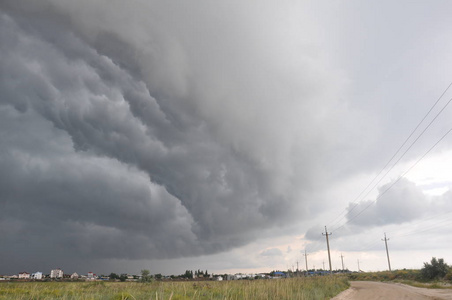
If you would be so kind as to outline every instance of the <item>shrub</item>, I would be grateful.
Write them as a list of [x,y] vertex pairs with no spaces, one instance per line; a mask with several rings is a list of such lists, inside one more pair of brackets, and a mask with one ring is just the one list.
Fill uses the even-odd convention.
[[444,278],[445,280],[452,281],[452,268],[449,268],[449,270],[445,277]]
[[438,261],[435,257],[433,257],[430,264],[426,262],[425,261],[424,266],[421,270],[421,276],[425,279],[430,280],[435,279],[439,279],[445,277],[448,272],[450,268],[444,261],[441,257]]

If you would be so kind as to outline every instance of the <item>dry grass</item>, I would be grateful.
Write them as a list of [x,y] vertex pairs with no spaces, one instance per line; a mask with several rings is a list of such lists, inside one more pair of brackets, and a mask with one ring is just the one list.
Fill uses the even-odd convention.
[[114,300],[131,299],[150,299],[161,300],[165,299],[178,300],[205,299],[220,299],[224,300],[241,299],[329,299],[349,287],[346,276],[326,276],[324,277],[280,279],[268,280],[247,280],[214,282],[210,281],[200,282],[155,282],[146,284],[130,282],[93,282],[89,283],[83,282],[13,282],[0,284],[0,299],[110,299]]

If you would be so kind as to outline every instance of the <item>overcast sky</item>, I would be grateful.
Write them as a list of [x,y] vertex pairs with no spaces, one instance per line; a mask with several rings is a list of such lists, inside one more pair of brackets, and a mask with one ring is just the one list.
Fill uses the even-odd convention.
[[[447,106],[452,90],[446,90],[452,80],[451,1],[367,1],[196,1],[137,1],[2,0],[0,4],[0,250],[2,254],[1,274],[42,271],[60,267],[67,273],[139,273],[141,269],[151,269],[151,273],[182,274],[188,269],[205,269],[217,273],[271,271],[305,267],[304,252],[308,253],[309,268],[327,268],[326,242],[321,233],[328,227],[334,268],[341,268],[341,253],[348,268],[356,271],[358,258],[362,270],[385,270],[387,266],[383,237],[386,231],[393,268],[419,268],[434,255],[451,263],[452,187],[452,133],[440,140],[452,127],[452,107]],[[408,141],[403,143],[439,98],[438,102]]]

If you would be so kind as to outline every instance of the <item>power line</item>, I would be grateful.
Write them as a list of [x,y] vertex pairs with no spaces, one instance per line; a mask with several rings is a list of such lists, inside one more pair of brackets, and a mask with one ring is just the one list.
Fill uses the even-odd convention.
[[[452,81],[434,104],[424,116],[414,129],[380,171],[359,194],[352,203],[356,203],[350,210],[344,209],[343,213],[342,213],[331,222],[329,224],[335,221],[339,217],[343,215],[339,220],[334,223],[334,225],[340,222],[344,217],[358,206],[358,201],[363,194],[381,174],[400,152],[425,120],[447,91],[452,85]],[[373,201],[357,214],[351,218],[345,223],[334,230],[338,230],[342,228],[347,224],[360,215],[366,210],[388,191],[409,172],[429,153],[452,131],[452,127],[426,152],[399,177]],[[392,165],[389,169],[365,195],[364,197],[368,195],[386,176],[401,160],[406,154],[423,135],[436,120],[439,116],[452,101],[452,97],[441,109],[422,131],[401,155]],[[328,252],[330,267],[330,273],[331,271],[331,262],[328,236],[332,233],[328,233],[325,225],[325,233],[327,241]],[[389,270],[391,270],[388,248],[387,243],[386,232],[384,240],[386,248]],[[359,268],[359,260],[358,262],[358,270]],[[342,254],[340,259],[343,259]]]
[[318,236],[316,235],[314,236],[309,238],[309,240],[314,244],[308,244],[306,248],[309,250],[307,251],[314,253],[318,251],[323,247],[323,243],[321,243],[322,239],[322,236]]
[[395,236],[398,237],[403,237],[411,235],[429,231],[435,229],[439,228],[444,227],[445,224],[449,224],[449,222],[452,222],[452,219],[446,219],[431,225],[432,226],[428,227],[414,231],[399,235]]
[[[429,216],[417,222],[408,224],[410,227],[414,227],[423,223],[425,223],[434,218],[437,219],[434,221],[438,221],[440,215],[441,216],[448,215],[452,213],[452,211],[448,211],[450,212],[444,212],[437,214]],[[410,235],[419,232],[419,230],[419,229],[414,229],[416,230],[411,230],[404,232],[396,234],[395,235],[393,231],[392,238],[398,237],[402,237]],[[445,222],[452,221],[452,216],[438,222],[434,222],[433,224],[428,224],[429,227],[431,227]],[[424,227],[424,228],[420,229],[421,230],[426,232],[426,228],[428,229],[428,227]]]
[[356,252],[361,252],[369,250],[373,248],[380,243],[379,242],[379,241],[374,242],[376,241],[373,242],[370,244],[367,245],[369,246],[363,247],[359,250]]
[[[438,222],[434,222],[433,224],[429,224],[423,228],[417,228],[413,230],[403,232],[397,231],[392,231],[392,238],[398,238],[405,237],[411,235],[429,231],[437,228],[446,227],[445,225],[449,225],[449,223],[452,223],[452,216],[442,220]],[[370,250],[377,250],[373,248],[381,242],[377,241],[372,241],[366,245],[356,250],[347,250],[354,252],[362,252]],[[448,211],[450,212],[442,213],[430,216],[429,217],[418,222],[406,224],[412,227],[429,221],[429,219],[436,218],[442,215],[447,215],[452,213],[452,211]]]
[[[451,128],[426,152],[409,168],[392,183],[390,184],[388,188],[381,192],[375,200],[371,202],[363,209],[358,213],[352,217],[345,223],[339,227],[334,230],[336,231],[342,228],[364,212],[365,211],[373,204],[374,204],[387,192],[397,183],[409,172],[429,153],[449,134],[452,130],[452,128]],[[448,102],[449,104],[452,100],[452,97]]]
[[[402,144],[379,172],[369,183],[359,194],[352,203],[356,204],[348,211],[349,212],[353,211],[358,205],[358,201],[363,193],[369,188],[372,184],[380,175],[383,171],[397,155],[407,142],[413,135],[438,103],[449,89],[452,85],[452,82],[451,82],[432,106],[417,125],[412,131]],[[379,183],[394,167],[406,153],[417,141],[436,119],[442,112],[445,108],[452,100],[451,98],[449,101],[434,118],[421,133],[416,139],[409,147],[389,170],[384,175],[377,183],[374,187],[368,191],[364,197],[366,197]],[[334,219],[327,225],[331,225],[338,217],[343,216],[332,225],[333,226],[340,222],[345,216],[347,214],[347,209],[344,209],[339,215],[339,216]]]

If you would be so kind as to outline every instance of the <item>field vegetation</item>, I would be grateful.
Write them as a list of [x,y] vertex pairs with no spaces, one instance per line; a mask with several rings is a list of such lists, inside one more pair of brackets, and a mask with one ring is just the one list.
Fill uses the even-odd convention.
[[424,267],[419,270],[406,269],[393,271],[371,272],[353,273],[349,275],[349,280],[378,281],[392,281],[407,284],[418,287],[431,288],[452,288],[452,268],[445,263],[443,259],[432,258],[431,262],[424,263]]
[[127,282],[8,282],[0,283],[0,299],[110,299],[114,300],[129,299],[181,300],[198,299],[285,299],[329,299],[349,287],[347,276],[336,276],[302,277],[298,278],[224,281],[206,281],[168,282],[156,281],[149,283]]
[[405,270],[397,270],[390,272],[389,271],[373,272],[353,273],[348,276],[351,281],[389,281],[406,284],[417,287],[430,288],[452,288],[452,281],[446,278],[436,279],[427,279],[423,278],[421,274],[421,270],[403,269]]

